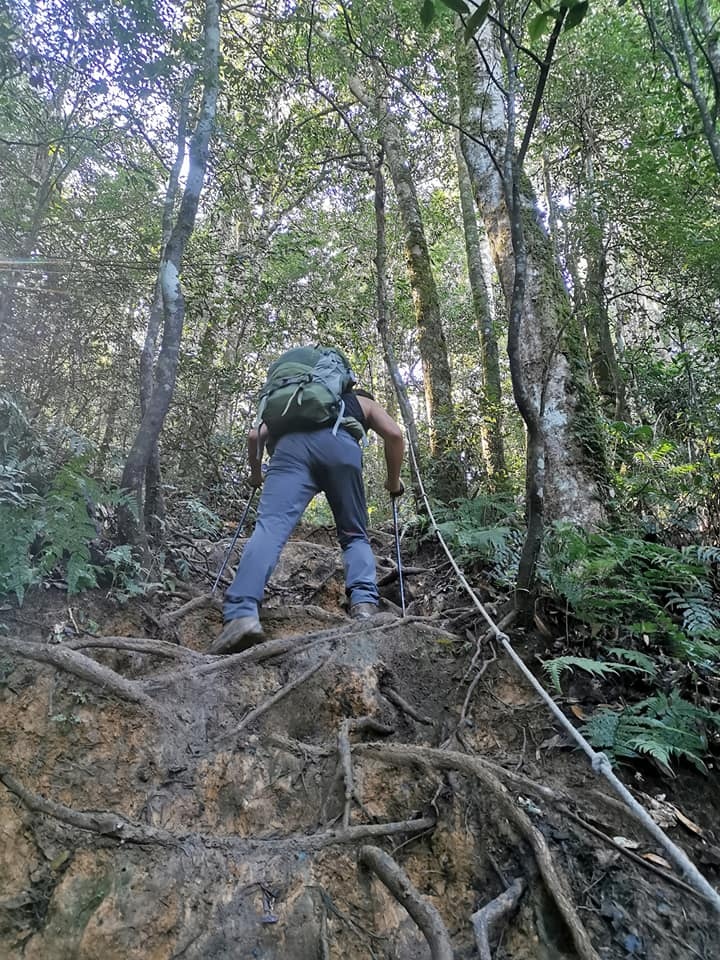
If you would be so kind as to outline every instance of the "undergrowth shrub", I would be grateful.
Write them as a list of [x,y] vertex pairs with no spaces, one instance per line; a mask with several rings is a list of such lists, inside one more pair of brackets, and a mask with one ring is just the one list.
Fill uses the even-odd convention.
[[487,576],[498,585],[510,587],[516,578],[518,562],[524,537],[523,525],[518,515],[517,505],[509,496],[501,495],[491,496],[479,495],[472,499],[460,500],[451,508],[445,506],[437,511],[438,529],[453,550],[459,562],[467,568],[482,565]]
[[0,596],[13,595],[21,605],[27,589],[50,576],[64,576],[69,593],[73,593],[95,586],[101,567],[91,559],[91,543],[99,537],[99,526],[93,516],[100,507],[113,507],[124,500],[120,493],[106,488],[87,473],[90,452],[88,443],[73,433],[41,434],[29,423],[18,404],[7,395],[0,395],[0,426],[2,430],[3,460],[0,473]]
[[642,637],[644,644],[710,668],[720,660],[720,611],[715,593],[714,568],[720,561],[720,548],[689,546],[680,550],[635,538],[607,532],[587,533],[566,524],[559,524],[546,539],[540,573],[555,594],[569,602],[575,617],[597,628],[611,628],[619,636]]
[[[617,532],[588,532],[560,523],[548,531],[538,569],[538,582],[548,601],[564,611],[567,635],[584,646],[581,656],[571,652],[545,661],[543,667],[559,695],[568,672],[581,671],[609,690],[611,682],[619,705],[599,707],[586,721],[583,732],[592,745],[616,759],[651,757],[667,770],[671,761],[685,759],[705,772],[705,761],[720,733],[720,715],[717,711],[720,689],[720,612],[718,575],[720,548],[692,545],[676,548]],[[480,497],[460,502],[439,514],[438,528],[468,573],[479,567],[499,586],[513,586],[524,533],[516,505],[507,497]]]
[[717,695],[720,684],[720,610],[717,577],[720,549],[707,546],[686,546],[678,549],[610,532],[587,533],[567,525],[557,525],[545,542],[541,574],[548,588],[568,605],[578,626],[586,624],[595,649],[595,657],[565,655],[548,660],[542,665],[559,693],[563,673],[577,669],[605,680],[618,674],[641,676],[655,688],[654,695],[618,709],[600,707],[582,730],[592,745],[607,752],[611,758],[650,756],[667,768],[672,758],[685,758],[705,772],[704,758],[720,730]]

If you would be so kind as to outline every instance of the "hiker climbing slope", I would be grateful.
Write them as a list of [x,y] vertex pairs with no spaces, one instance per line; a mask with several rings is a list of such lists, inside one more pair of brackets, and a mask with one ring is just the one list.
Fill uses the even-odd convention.
[[[362,474],[362,451],[359,441],[370,428],[383,439],[387,474],[385,488],[394,498],[405,492],[400,476],[405,444],[400,427],[368,392],[353,390],[356,380],[345,357],[338,350],[305,347],[287,351],[271,366],[261,396],[258,417],[248,437],[250,481],[254,487],[263,486],[254,533],[246,545],[235,577],[225,596],[224,611],[225,627],[209,651],[216,654],[232,653],[258,641],[263,635],[258,609],[267,582],[288,539],[314,495],[324,491],[334,516],[343,558],[346,589],[352,618],[370,618],[378,609],[375,559],[367,536],[367,509]],[[263,476],[262,461],[265,448],[272,456]]]

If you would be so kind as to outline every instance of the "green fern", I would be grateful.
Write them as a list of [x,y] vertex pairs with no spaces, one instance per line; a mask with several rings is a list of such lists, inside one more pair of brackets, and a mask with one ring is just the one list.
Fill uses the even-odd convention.
[[686,701],[675,692],[669,697],[661,693],[620,711],[600,710],[582,726],[581,731],[593,746],[604,751],[612,758],[636,758],[641,755],[649,755],[668,768],[674,758],[686,758],[702,772],[708,773],[703,758],[708,749],[707,731],[711,726],[720,729],[720,715]]
[[633,664],[649,676],[653,678],[657,675],[657,666],[656,662],[652,657],[637,650],[617,647],[613,647],[608,649],[607,653],[620,660]]
[[636,673],[644,673],[649,671],[639,665],[623,663],[609,663],[593,659],[574,656],[562,656],[543,662],[543,668],[548,675],[558,693],[562,693],[560,677],[567,670],[580,669],[594,676],[605,677],[616,674],[622,671]]
[[479,496],[469,500],[459,500],[450,511],[438,510],[438,517],[443,521],[438,524],[438,530],[456,551],[462,564],[483,563],[487,575],[497,583],[508,584],[514,581],[523,540],[523,533],[517,518],[517,508],[513,501],[503,496],[491,497]]
[[554,592],[570,605],[575,616],[583,621],[621,631],[627,636],[651,635],[677,656],[693,662],[699,642],[704,644],[700,656],[704,664],[712,658],[711,646],[720,640],[720,616],[710,577],[710,568],[720,552],[710,547],[679,550],[631,537],[608,533],[588,533],[566,524],[557,524],[547,539],[539,571],[541,576]]

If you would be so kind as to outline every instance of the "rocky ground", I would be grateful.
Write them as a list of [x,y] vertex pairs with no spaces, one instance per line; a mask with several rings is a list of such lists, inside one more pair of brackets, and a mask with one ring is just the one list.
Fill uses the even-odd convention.
[[[492,644],[437,558],[416,559],[408,578],[409,616],[399,618],[390,537],[376,537],[386,614],[355,624],[344,615],[340,554],[320,530],[288,545],[262,611],[269,640],[241,654],[215,658],[204,653],[221,626],[219,603],[208,595],[202,572],[215,570],[227,544],[193,544],[195,579],[184,595],[165,593],[121,605],[100,591],[71,600],[55,588],[30,597],[20,611],[4,610],[7,632],[0,636],[0,957],[10,960],[275,960],[464,959],[720,958],[717,916],[664,862],[664,852],[626,813],[582,757],[570,750],[535,694]],[[623,779],[716,886],[720,878],[718,777],[684,770],[672,781],[649,769],[625,768]],[[540,638],[516,632],[512,638],[527,663],[537,666]]]

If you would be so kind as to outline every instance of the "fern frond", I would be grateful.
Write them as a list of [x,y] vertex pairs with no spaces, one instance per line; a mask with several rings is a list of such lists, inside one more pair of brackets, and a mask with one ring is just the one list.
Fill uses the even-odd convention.
[[608,654],[614,656],[619,660],[634,664],[637,668],[651,677],[655,677],[657,673],[657,665],[654,659],[650,656],[639,651],[632,649],[616,647],[608,648]]
[[644,672],[638,667],[633,665],[620,663],[609,663],[588,658],[573,656],[561,656],[543,662],[543,668],[548,675],[556,690],[561,693],[560,675],[567,670],[579,669],[596,676],[604,677],[621,671],[638,672]]

